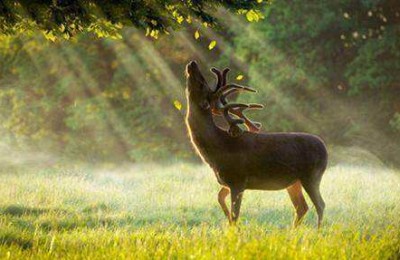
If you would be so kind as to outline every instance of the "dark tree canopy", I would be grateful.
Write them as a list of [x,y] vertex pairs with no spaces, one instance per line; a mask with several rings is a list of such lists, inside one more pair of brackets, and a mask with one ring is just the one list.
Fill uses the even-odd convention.
[[219,0],[215,1],[207,0],[190,0],[186,1],[170,0],[116,0],[112,1],[100,0],[85,0],[81,1],[75,0],[5,0],[0,2],[0,34],[14,34],[23,30],[36,29],[40,29],[53,34],[61,33],[71,36],[81,31],[94,31],[100,29],[119,29],[125,26],[133,26],[146,30],[150,33],[156,34],[165,32],[169,29],[175,29],[180,27],[184,22],[191,23],[192,19],[210,25],[216,25],[218,20],[214,15],[216,8],[223,7],[231,11],[239,13],[246,13],[262,6],[267,1],[257,0],[251,0],[227,1]]

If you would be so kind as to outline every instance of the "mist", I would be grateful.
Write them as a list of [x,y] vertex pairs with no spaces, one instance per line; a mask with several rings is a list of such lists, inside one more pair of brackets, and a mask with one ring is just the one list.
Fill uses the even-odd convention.
[[[275,1],[260,9],[230,11],[223,8],[213,9],[214,16],[221,18],[216,25],[180,15],[176,9],[172,19],[183,26],[178,30],[160,30],[112,24],[109,28],[114,34],[100,36],[96,31],[84,30],[68,37],[37,29],[29,32],[0,33],[0,258],[137,258],[141,259],[188,258],[256,258],[301,259],[330,258],[394,259],[399,256],[400,170],[400,49],[398,4],[387,1],[376,3],[314,3]],[[229,102],[260,103],[265,108],[245,115],[262,124],[261,132],[303,132],[319,135],[328,147],[328,166],[321,183],[321,192],[327,204],[322,229],[315,228],[317,215],[310,199],[306,198],[310,208],[300,228],[292,228],[294,209],[285,191],[245,191],[239,228],[230,227],[217,202],[218,186],[213,170],[201,161],[191,144],[184,120],[187,110],[185,65],[195,59],[211,87],[215,89],[217,80],[210,69],[230,67],[229,82],[254,88],[258,93],[240,93],[229,97]],[[224,131],[229,126],[220,115],[213,120]]]

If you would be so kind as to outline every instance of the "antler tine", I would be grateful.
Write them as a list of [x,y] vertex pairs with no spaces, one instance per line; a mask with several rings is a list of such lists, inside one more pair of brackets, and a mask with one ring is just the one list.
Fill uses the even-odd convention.
[[227,120],[229,124],[240,124],[245,122],[245,119],[241,118],[237,119],[232,118],[230,114],[229,113],[231,109],[238,108],[239,110],[240,111],[245,109],[249,107],[247,104],[239,103],[230,103],[232,104],[228,104],[223,107],[223,111],[224,115]]
[[246,104],[236,103],[234,104],[227,104],[227,105],[223,107],[223,114],[226,120],[229,125],[229,127],[228,131],[231,136],[236,137],[240,136],[243,132],[243,130],[237,125],[245,123],[245,118],[233,118],[230,114],[230,109],[235,108],[243,109],[249,106]]
[[230,95],[234,93],[239,91],[239,89],[231,89],[229,90],[220,96],[220,98],[219,98],[222,104],[225,105],[228,103],[227,98]]
[[219,90],[223,85],[224,87],[223,80],[223,73],[218,69],[214,67],[212,69],[211,67],[211,72],[212,72],[216,75],[217,81],[215,91]]
[[255,103],[251,103],[249,104],[248,105],[248,109],[263,109],[264,107],[264,105]]
[[[249,131],[254,132],[259,132],[261,128],[262,124],[261,123],[252,121],[243,114],[244,109],[260,109],[264,107],[263,105],[259,104],[251,104],[235,103],[231,103],[233,104],[228,104],[223,107],[223,114],[227,121],[229,125],[229,132],[232,136],[236,136],[240,135],[243,131],[237,124],[244,124]],[[239,118],[233,118],[230,114],[237,116]]]
[[240,103],[231,103],[226,105],[222,108],[225,110],[233,109],[234,108],[245,109],[249,107],[249,105],[248,104]]
[[223,86],[216,91],[215,94],[216,96],[220,96],[221,95],[226,91],[230,90],[231,89],[236,89],[246,91],[252,92],[256,93],[257,91],[255,89],[245,86],[244,86],[237,84],[231,83],[233,84],[228,84]]
[[246,104],[246,106],[235,106],[235,104],[231,104],[234,105],[230,108],[234,108],[236,109],[231,109],[230,112],[231,113],[240,118],[244,119],[244,123],[248,130],[252,132],[259,132],[260,128],[261,128],[262,124],[258,122],[255,122],[251,120],[243,114],[243,111],[247,109],[261,109],[265,107],[261,104],[257,104],[253,103],[251,104]]
[[[240,109],[230,110],[230,114],[231,113],[238,117],[243,119],[244,120],[244,124],[250,132],[259,132],[261,128],[262,124],[261,123],[252,121],[247,117],[243,114],[243,110],[246,109],[245,107],[244,109]],[[259,109],[259,107],[256,108]]]
[[[236,92],[243,91],[251,91],[247,89],[250,89],[248,88],[233,88],[228,90],[220,96],[220,100],[224,105],[228,103],[226,99],[228,96]],[[252,105],[254,105],[253,103]],[[262,106],[261,108],[263,108]]]
[[225,112],[224,110],[224,115],[227,121],[231,128],[234,125],[242,124],[245,123],[245,119],[241,118],[234,118],[230,115],[228,110],[226,110]]
[[227,98],[231,94],[242,91],[257,92],[255,89],[237,84],[233,83],[227,83],[227,76],[230,70],[229,68],[226,68],[222,71],[212,67],[211,71],[216,75],[217,79],[217,85],[215,91],[211,92],[209,97],[211,102],[212,111],[214,115],[223,115],[226,121],[229,125],[228,131],[231,136],[236,137],[241,135],[244,130],[238,124],[245,124],[246,128],[251,132],[259,132],[261,127],[261,123],[252,121],[243,114],[244,109],[262,109],[264,106],[260,104],[251,104],[235,103],[229,104]]
[[227,74],[229,73],[230,69],[231,68],[225,68],[222,72],[222,86],[225,86],[227,82]]

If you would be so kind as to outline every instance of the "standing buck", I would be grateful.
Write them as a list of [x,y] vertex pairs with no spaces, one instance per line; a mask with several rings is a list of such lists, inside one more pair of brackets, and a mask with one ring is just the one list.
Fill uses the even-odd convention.
[[[318,228],[321,224],[325,204],[320,193],[320,183],[327,164],[327,150],[322,140],[318,136],[302,133],[258,133],[261,124],[253,122],[243,115],[243,109],[258,109],[263,107],[257,104],[228,104],[226,97],[236,91],[249,91],[256,92],[253,89],[235,84],[226,84],[227,68],[222,73],[216,69],[211,69],[217,76],[217,87],[213,92],[200,72],[197,62],[193,61],[186,66],[187,82],[186,94],[187,98],[187,108],[186,123],[191,141],[201,158],[214,170],[217,180],[222,187],[218,195],[218,200],[230,223],[236,223],[239,216],[241,203],[244,190],[248,189],[259,190],[275,190],[286,189],[296,210],[295,227],[299,224],[309,208],[302,193],[303,186],[315,206],[318,216]],[[213,114],[223,115],[230,126],[228,131],[223,130],[215,125],[213,118]],[[227,207],[225,199],[231,193],[231,211]],[[242,130],[238,125],[245,124],[249,131]]]

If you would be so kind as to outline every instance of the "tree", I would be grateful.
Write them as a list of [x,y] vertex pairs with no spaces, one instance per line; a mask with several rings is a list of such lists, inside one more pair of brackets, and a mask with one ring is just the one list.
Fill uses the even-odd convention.
[[[400,2],[392,0],[365,1],[357,0],[325,1],[287,1],[275,1],[265,12],[265,22],[252,25],[250,32],[237,36],[235,40],[236,54],[246,61],[250,61],[249,70],[251,85],[260,90],[262,101],[266,103],[268,111],[264,117],[259,119],[264,122],[265,128],[272,130],[301,130],[319,133],[332,144],[361,146],[373,152],[381,158],[400,165],[398,157],[400,141],[400,73],[400,39]],[[232,31],[241,31],[234,27]]]
[[260,8],[267,1],[257,0],[225,1],[197,0],[184,1],[170,0],[117,0],[113,1],[91,0],[80,1],[76,0],[6,0],[0,2],[0,34],[12,34],[22,31],[27,31],[38,29],[45,31],[50,39],[54,38],[57,34],[62,34],[66,39],[79,32],[86,31],[94,32],[100,37],[119,37],[118,31],[125,26],[133,26],[145,30],[153,37],[158,37],[158,33],[167,33],[169,29],[179,28],[184,22],[191,23],[193,19],[211,26],[218,25],[218,20],[214,15],[216,8],[223,7],[234,12],[253,15],[256,8]]
[[[76,37],[77,45],[65,40],[55,43],[47,41],[42,37],[9,37],[9,42],[0,40],[0,108],[1,120],[0,127],[1,141],[13,147],[32,148],[75,159],[88,161],[93,160],[111,161],[122,160],[140,161],[151,160],[168,160],[172,157],[186,159],[195,158],[185,133],[183,118],[183,112],[174,108],[174,100],[184,101],[183,82],[172,83],[165,79],[165,74],[155,62],[148,59],[146,49],[150,40],[144,38],[141,32],[124,32],[124,40],[96,39],[83,34]],[[151,45],[156,53],[163,51],[167,53],[163,57],[175,71],[176,75],[182,75],[184,63],[190,55],[183,42],[171,35],[163,41],[156,41]]]

